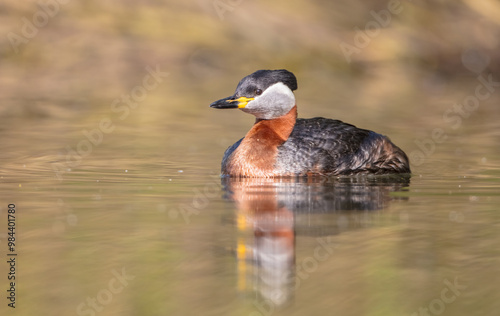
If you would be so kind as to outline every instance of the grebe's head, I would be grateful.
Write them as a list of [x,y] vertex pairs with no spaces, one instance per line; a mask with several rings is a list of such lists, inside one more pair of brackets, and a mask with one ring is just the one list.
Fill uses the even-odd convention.
[[245,112],[255,115],[258,119],[272,119],[280,117],[287,114],[295,105],[295,98],[292,91],[297,89],[297,82],[294,74],[284,69],[278,70],[259,70],[245,77],[239,82],[234,95],[214,102],[209,107],[222,109],[231,108],[238,108]]

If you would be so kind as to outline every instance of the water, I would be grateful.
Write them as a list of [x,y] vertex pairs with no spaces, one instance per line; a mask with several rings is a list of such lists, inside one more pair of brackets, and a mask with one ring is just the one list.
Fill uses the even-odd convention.
[[[388,316],[464,315],[498,316],[500,308],[500,147],[500,111],[498,42],[500,9],[497,1],[404,1],[393,7],[394,1],[254,1],[5,1],[0,6],[0,119],[0,315],[238,315],[250,316],[293,315]],[[213,101],[231,95],[240,79],[258,69],[287,68],[298,76],[296,95],[299,117],[320,116],[339,119],[386,135],[411,156],[412,177],[364,177],[336,179],[222,181],[218,176],[223,151],[249,130],[254,118],[236,110],[219,111],[207,107]],[[15,223],[15,242],[9,251],[9,227]],[[10,204],[15,204],[15,221],[8,217]],[[10,294],[15,294],[16,309],[8,307]],[[11,291],[9,273],[17,277]],[[16,254],[14,266],[8,262]]]
[[[208,109],[209,99],[199,112],[159,112],[144,106],[124,121],[104,107],[81,116],[72,113],[64,120],[55,113],[45,117],[11,116],[2,126],[3,149],[0,182],[1,201],[2,289],[7,291],[7,204],[16,204],[17,297],[15,315],[313,315],[423,315],[427,308],[429,315],[494,315],[499,308],[500,243],[498,206],[500,202],[498,123],[489,118],[490,112],[479,113],[456,132],[448,128],[448,140],[435,146],[423,162],[413,166],[412,177],[365,177],[306,180],[221,180],[218,176],[220,160],[224,149],[242,135],[251,124],[251,118],[237,111],[217,111]],[[404,113],[395,113],[394,124],[365,120],[364,126],[387,133],[409,153],[419,150],[409,130],[419,130],[416,122],[400,123]],[[95,130],[101,120],[107,118],[116,126],[112,132],[99,134]],[[2,299],[2,310],[6,310],[7,300]]]

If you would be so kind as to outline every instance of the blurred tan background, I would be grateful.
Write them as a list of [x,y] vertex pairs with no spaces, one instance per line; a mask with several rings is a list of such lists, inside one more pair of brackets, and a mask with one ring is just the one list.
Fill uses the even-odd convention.
[[[443,92],[447,85],[473,76],[475,72],[499,72],[500,4],[495,0],[473,1],[398,1],[401,13],[392,15],[388,26],[382,27],[367,46],[351,56],[352,62],[348,64],[340,47],[341,42],[353,45],[357,27],[363,31],[368,21],[377,21],[370,13],[388,9],[389,1],[249,1],[245,0],[149,1],[21,1],[6,0],[0,7],[2,36],[0,74],[2,115],[53,115],[53,111],[69,108],[90,109],[103,106],[111,99],[132,88],[143,74],[145,65],[160,64],[162,69],[171,73],[171,81],[158,93],[166,104],[189,95],[206,95],[208,102],[222,90],[230,93],[240,78],[256,69],[285,67],[298,74],[300,89],[316,90],[318,99],[330,100],[339,107],[355,97],[358,102],[369,104],[381,102],[382,96],[390,106],[395,90],[401,93],[416,86],[430,97]],[[26,19],[31,22],[38,17],[37,33],[32,39],[21,34]],[[44,9],[41,3],[56,4],[55,13],[45,24],[43,16],[35,13]],[[15,33],[28,41],[13,46],[8,33]],[[183,105],[195,108],[196,104]]]
[[[410,314],[433,301],[442,293],[443,280],[462,277],[469,291],[446,308],[446,315],[497,315],[499,301],[494,279],[498,274],[498,191],[500,155],[500,2],[496,0],[372,0],[368,1],[158,0],[139,1],[123,0],[3,0],[0,5],[0,187],[1,205],[15,203],[19,211],[19,315],[71,315],[87,296],[94,296],[109,283],[111,270],[125,268],[138,278],[121,294],[116,296],[101,315],[255,315],[255,307],[244,305],[236,293],[236,264],[231,250],[236,244],[235,207],[224,199],[217,176],[223,151],[246,133],[255,119],[241,111],[209,109],[210,102],[231,95],[240,79],[258,69],[287,68],[298,77],[297,99],[299,116],[336,118],[387,135],[411,157],[413,174],[409,190],[400,194],[405,198],[376,214],[378,219],[366,230],[353,230],[334,238],[348,247],[311,276],[297,296],[298,303],[282,314],[397,315]],[[211,188],[209,203],[185,223],[178,211],[197,201],[197,192]],[[301,239],[297,244],[297,261],[312,255],[315,240]],[[484,98],[464,111],[464,102],[478,97],[478,86]],[[0,220],[0,239],[6,240],[6,223]],[[0,264],[0,279],[7,275],[7,264]],[[152,71],[159,75],[160,82],[151,81]],[[0,219],[7,217],[0,207]]]
[[[72,1],[68,0],[8,1],[1,3],[0,48],[0,115],[5,119],[21,119],[25,127],[43,120],[48,132],[62,137],[77,133],[74,140],[65,138],[53,149],[75,144],[81,136],[79,128],[71,129],[68,125],[92,128],[102,116],[116,119],[120,113],[111,109],[112,102],[140,85],[148,67],[159,69],[168,75],[159,87],[148,92],[147,97],[126,120],[141,131],[152,134],[163,126],[168,135],[182,134],[195,151],[201,151],[195,134],[209,129],[223,150],[247,130],[252,120],[248,116],[230,111],[217,111],[208,108],[209,102],[232,94],[237,83],[242,77],[258,69],[285,68],[297,74],[299,86],[297,94],[300,117],[322,116],[336,118],[389,135],[408,152],[417,147],[414,139],[429,138],[434,128],[444,128],[448,135],[468,133],[465,123],[457,132],[442,121],[445,111],[474,92],[479,74],[496,76],[500,69],[500,3],[494,0],[430,1],[265,1],[251,0],[143,1]],[[482,103],[468,122],[487,125],[489,119],[499,114],[498,93],[492,93],[492,97]],[[228,130],[235,133],[228,138]]]

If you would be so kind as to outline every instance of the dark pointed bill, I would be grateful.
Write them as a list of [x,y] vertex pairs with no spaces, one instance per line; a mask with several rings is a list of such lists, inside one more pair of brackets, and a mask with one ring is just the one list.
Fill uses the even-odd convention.
[[229,96],[231,97],[224,98],[216,101],[210,104],[210,107],[214,108],[221,109],[238,108],[238,101],[233,99],[233,96]]
[[222,99],[221,99],[210,104],[210,107],[220,109],[240,108],[244,108],[247,104],[249,101],[253,100],[253,98],[241,97],[237,99],[234,99],[234,95],[233,96]]

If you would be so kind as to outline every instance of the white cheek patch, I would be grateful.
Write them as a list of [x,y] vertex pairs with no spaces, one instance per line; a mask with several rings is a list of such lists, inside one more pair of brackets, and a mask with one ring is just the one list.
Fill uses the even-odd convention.
[[240,110],[254,115],[260,119],[273,119],[286,115],[295,105],[295,98],[293,92],[283,83],[279,82],[267,88],[262,95],[255,97],[255,100],[251,101],[243,108]]

